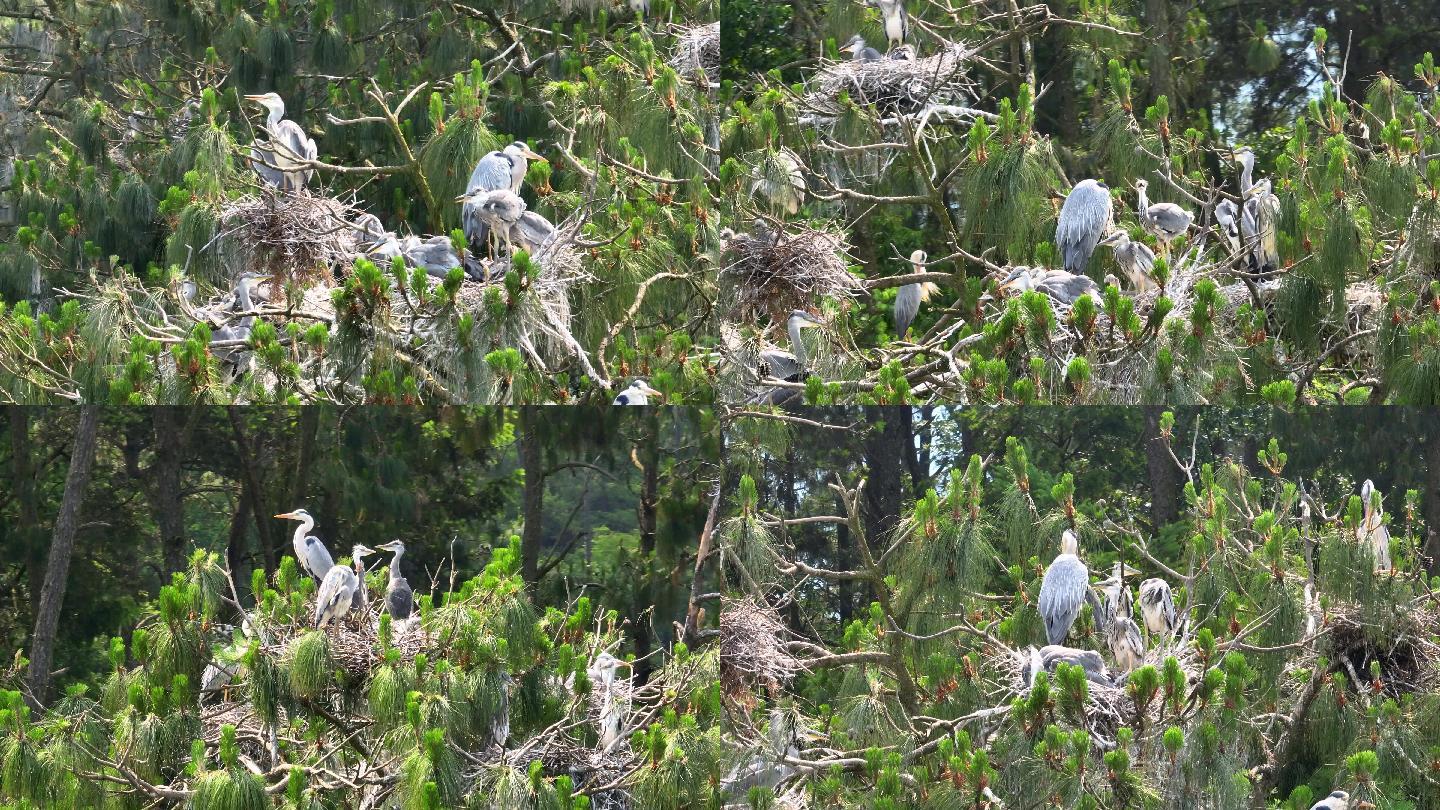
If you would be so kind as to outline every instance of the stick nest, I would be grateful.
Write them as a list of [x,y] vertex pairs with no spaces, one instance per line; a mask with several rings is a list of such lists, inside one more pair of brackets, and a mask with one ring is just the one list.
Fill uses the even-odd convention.
[[837,229],[820,229],[801,224],[797,230],[775,234],[765,225],[753,232],[732,236],[726,247],[727,264],[721,269],[722,305],[733,321],[749,322],[762,314],[776,322],[783,323],[793,309],[813,309],[819,300],[829,297],[848,297],[860,289],[861,283],[848,269],[848,246],[843,232]]
[[349,224],[362,211],[337,199],[304,193],[290,194],[266,188],[258,195],[248,195],[225,203],[220,210],[218,244],[223,255],[234,260],[233,266],[287,280],[321,280],[333,285],[336,268],[348,268],[359,250],[356,240],[358,234]]
[[1356,605],[1341,604],[1332,606],[1327,614],[1329,657],[1334,661],[1347,660],[1360,677],[1369,679],[1371,663],[1379,661],[1381,673],[1380,687],[1386,696],[1398,699],[1407,694],[1432,692],[1440,687],[1440,645],[1431,640],[1440,627],[1440,618],[1433,609],[1426,607],[1405,611],[1396,618],[1396,624],[1384,633],[1378,633]]
[[705,80],[712,86],[711,77],[718,78],[720,71],[721,52],[720,43],[720,23],[717,21],[709,24],[679,28],[675,49],[667,63],[681,75],[696,80]]
[[955,105],[968,103],[976,98],[975,87],[966,70],[973,52],[960,44],[951,44],[944,50],[931,56],[909,60],[884,58],[874,61],[840,61],[824,67],[811,83],[803,100],[804,107],[818,116],[837,117],[846,109],[842,99],[847,97],[864,105],[872,105],[884,115],[911,115],[933,105]]
[[720,679],[723,691],[730,700],[748,705],[753,699],[750,694],[756,686],[763,686],[771,692],[778,691],[797,674],[804,670],[804,664],[788,650],[788,643],[794,636],[773,609],[748,597],[738,600],[724,599],[720,619]]
[[[378,666],[384,662],[377,628],[379,612],[377,604],[357,626],[356,613],[339,622],[333,622],[324,629],[328,642],[329,656],[335,667],[342,670],[358,682],[364,682]],[[420,626],[417,615],[406,622],[392,621],[391,647],[399,652],[403,660],[411,661],[420,652],[434,653],[435,639]],[[270,628],[270,639],[263,647],[263,652],[278,661],[286,657],[289,650],[299,639],[313,630],[308,626],[279,626]]]

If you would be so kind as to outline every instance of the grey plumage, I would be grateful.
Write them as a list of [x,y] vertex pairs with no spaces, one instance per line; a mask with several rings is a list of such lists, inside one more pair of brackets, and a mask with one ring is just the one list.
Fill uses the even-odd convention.
[[1384,511],[1375,505],[1375,487],[1372,481],[1368,479],[1362,485],[1361,492],[1363,515],[1361,524],[1356,533],[1357,540],[1370,543],[1375,570],[1387,570],[1391,569],[1390,538],[1388,530],[1384,524]]
[[414,608],[413,592],[408,582],[401,572],[400,562],[405,550],[403,542],[396,540],[378,547],[393,552],[393,556],[390,562],[388,583],[385,599],[385,610],[393,619],[400,620],[408,619],[412,615]]
[[1170,203],[1150,203],[1148,197],[1148,181],[1142,179],[1136,181],[1135,186],[1137,190],[1137,214],[1143,228],[1165,244],[1185,235],[1193,222],[1193,215],[1176,204]]
[[792,150],[783,147],[772,153],[765,153],[753,172],[754,179],[751,185],[751,193],[765,198],[773,210],[794,216],[804,204],[807,188],[800,159]]
[[316,145],[297,123],[284,118],[285,108],[283,100],[276,92],[257,95],[247,95],[244,99],[260,104],[269,112],[264,128],[269,140],[255,142],[250,153],[253,168],[267,184],[285,191],[297,191],[304,187],[314,173],[314,169],[302,166],[307,161],[314,161],[318,153]]
[[464,195],[460,198],[465,204],[462,208],[462,217],[474,217],[483,223],[505,242],[507,249],[513,250],[517,246],[532,254],[541,249],[555,235],[555,227],[543,215],[527,210],[524,200],[516,194],[506,189]]
[[1037,606],[1045,625],[1047,639],[1050,644],[1060,644],[1067,636],[1085,601],[1086,593],[1090,586],[1088,570],[1085,565],[1078,557],[1078,538],[1071,529],[1066,529],[1062,535],[1061,551],[1044,573]]
[[1117,607],[1117,613],[1110,619],[1105,638],[1118,669],[1127,673],[1139,666],[1143,660],[1144,644],[1139,627],[1133,620],[1132,595],[1128,588],[1123,588]]
[[314,519],[305,509],[301,508],[291,512],[274,515],[276,518],[294,520],[300,523],[293,535],[292,544],[296,557],[302,569],[317,579],[323,579],[334,566],[333,560],[329,552],[316,536],[307,534],[315,525]]
[[1091,650],[1085,650],[1059,645],[1047,645],[1038,649],[1030,645],[1021,672],[1023,681],[1033,686],[1036,677],[1041,671],[1053,674],[1060,663],[1080,667],[1085,671],[1087,680],[1110,687],[1113,682],[1106,664],[1100,654]]
[[1217,226],[1232,256],[1240,253],[1242,244],[1240,229],[1240,210],[1234,201],[1226,199],[1216,205],[1214,211]]
[[1149,578],[1142,582],[1139,589],[1141,608],[1146,626],[1150,633],[1168,636],[1173,635],[1177,627],[1177,615],[1170,586],[1165,580],[1158,578]]
[[1000,286],[1001,292],[1013,292],[1038,291],[1067,306],[1073,305],[1082,295],[1090,295],[1099,301],[1102,294],[1100,287],[1090,277],[1062,271],[1020,266],[1013,269]]
[[1152,289],[1156,286],[1152,275],[1156,257],[1153,251],[1145,243],[1132,240],[1125,231],[1116,229],[1101,242],[1112,247],[1114,258],[1130,282],[1132,288],[1138,292],[1142,292]]
[[1280,202],[1272,192],[1271,181],[1267,179],[1255,182],[1247,196],[1243,221],[1250,222],[1253,265],[1258,273],[1273,273],[1279,270],[1280,259],[1278,249],[1276,225],[1280,216]]
[[866,42],[861,35],[855,34],[845,44],[839,48],[839,52],[851,54],[853,61],[864,62],[882,60],[882,55],[877,49],[867,46]]
[[769,376],[786,381],[800,382],[805,372],[806,363],[805,348],[801,338],[802,329],[822,327],[823,323],[809,313],[802,310],[793,310],[787,319],[787,333],[790,340],[792,352],[774,348],[760,352],[760,359],[769,366]]
[[1336,790],[1311,806],[1311,810],[1348,810],[1349,804],[1349,796],[1348,792],[1341,790]]
[[887,40],[887,49],[893,49],[902,45],[908,36],[908,17],[904,7],[903,0],[873,0],[874,5],[880,9],[882,17],[882,24]]
[[[928,282],[909,284],[902,286],[897,293],[893,310],[897,337],[902,340],[906,338],[908,330],[918,313],[920,304],[940,290],[935,284]],[[923,273],[928,256],[923,250],[915,250],[910,257],[912,273]]]
[[313,625],[318,628],[322,628],[331,622],[344,616],[351,608],[357,585],[356,575],[350,568],[336,565],[332,567],[324,576],[317,594],[313,618]]
[[462,265],[449,236],[437,235],[423,238],[410,234],[399,241],[399,248],[406,261],[413,266],[423,268],[428,275],[442,279],[446,277],[451,269]]
[[[248,357],[248,350],[240,346],[224,345],[236,341],[248,340],[252,332],[255,319],[254,314],[244,314],[236,322],[227,324],[212,332],[211,342],[218,345],[212,348],[212,353],[236,373],[246,363],[244,358]],[[254,311],[254,303],[252,297],[252,283],[268,277],[248,272],[240,275],[233,292],[233,305],[241,312],[248,313]]]
[[1060,252],[1064,269],[1069,273],[1083,275],[1096,246],[1111,225],[1113,213],[1113,205],[1108,188],[1102,182],[1091,179],[1086,179],[1077,184],[1066,198],[1059,216],[1055,238],[1056,247]]
[[624,390],[618,394],[612,404],[624,406],[631,405],[643,406],[649,404],[649,397],[661,397],[662,393],[652,388],[642,379],[636,379]]
[[531,160],[546,161],[544,157],[533,151],[522,141],[514,141],[502,150],[489,152],[478,161],[467,183],[465,195],[458,199],[462,201],[461,224],[471,251],[477,253],[483,252],[489,240],[489,225],[476,209],[481,200],[472,201],[467,199],[480,193],[505,189],[514,194],[519,194]]
[[363,613],[368,612],[368,586],[365,579],[364,557],[375,554],[374,550],[361,544],[356,544],[352,550],[352,563],[357,580],[357,586],[352,599],[351,611]]

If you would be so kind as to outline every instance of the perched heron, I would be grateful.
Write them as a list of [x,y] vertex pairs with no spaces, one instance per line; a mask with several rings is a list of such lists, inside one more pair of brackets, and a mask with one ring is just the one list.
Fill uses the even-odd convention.
[[270,92],[259,95],[245,95],[245,100],[257,103],[268,111],[265,129],[269,137],[268,142],[255,141],[250,153],[253,167],[266,183],[283,191],[297,191],[305,187],[315,170],[304,165],[315,160],[318,153],[314,140],[308,137],[302,128],[293,121],[284,118],[285,108],[283,100],[277,93]]
[[1153,635],[1173,636],[1178,626],[1176,611],[1170,586],[1166,581],[1160,578],[1150,578],[1141,582],[1139,589],[1141,609],[1147,630]]
[[1061,536],[1061,551],[1044,573],[1038,601],[1039,612],[1044,622],[1048,644],[1058,645],[1066,638],[1086,599],[1087,592],[1090,587],[1088,570],[1078,556],[1078,538],[1073,530],[1066,529]]
[[[898,339],[904,340],[917,314],[921,303],[928,300],[930,296],[939,293],[939,286],[929,282],[906,284],[899,289],[894,304],[895,329]],[[924,250],[915,250],[910,257],[912,272],[917,274],[925,272],[925,264],[928,257]]]
[[428,275],[440,279],[446,278],[450,270],[456,267],[465,267],[466,273],[473,278],[483,281],[483,276],[479,276],[473,268],[463,264],[455,249],[450,237],[443,235],[435,235],[423,238],[413,235],[408,235],[399,241],[400,253],[410,265],[424,269]]
[[[478,193],[506,189],[518,196],[528,169],[530,159],[546,162],[545,158],[532,150],[522,141],[517,140],[500,150],[489,152],[478,161],[467,183],[466,195],[473,197]],[[489,240],[489,225],[470,208],[479,204],[480,200],[469,201],[463,196],[456,200],[462,202],[461,221],[470,249],[475,252]]]
[[351,568],[335,564],[324,576],[317,594],[313,618],[313,623],[316,628],[322,628],[331,622],[344,616],[352,609],[358,587],[358,578]]
[[[806,374],[807,357],[801,335],[803,329],[824,327],[824,323],[809,313],[798,309],[792,311],[787,320],[787,331],[792,351],[785,351],[773,346],[760,352],[760,359],[763,367],[768,367],[768,376],[793,383],[802,382]],[[801,395],[799,391],[778,387],[765,387],[750,400],[754,404],[784,405],[798,400]]]
[[783,147],[775,152],[767,154],[754,169],[754,180],[751,185],[751,194],[763,196],[774,210],[794,217],[804,203],[807,189],[800,159],[792,150]]
[[1348,810],[1349,806],[1349,796],[1348,792],[1341,790],[1334,791],[1311,806],[1310,810]]
[[881,11],[883,27],[887,41],[887,49],[893,49],[903,44],[908,35],[908,18],[904,7],[903,0],[872,0],[873,4]]
[[368,259],[387,262],[402,254],[401,245],[395,234],[386,230],[378,217],[369,213],[363,213],[351,222],[351,226],[357,233],[356,246],[365,253]]
[[1380,499],[1372,481],[1368,479],[1362,484],[1361,493],[1363,512],[1362,522],[1356,533],[1357,541],[1369,542],[1376,570],[1390,570],[1392,566],[1390,552],[1390,535],[1384,523],[1384,513],[1378,503]]
[[395,621],[409,619],[414,610],[413,592],[408,582],[401,573],[400,562],[405,550],[404,542],[395,540],[378,547],[379,549],[394,552],[390,563],[388,584],[385,596],[385,609]]
[[[223,326],[212,333],[211,342],[223,344],[238,341],[248,341],[253,330],[255,316],[251,313],[254,309],[254,302],[252,298],[252,284],[270,277],[264,275],[247,272],[240,276],[234,289],[234,303],[240,312],[245,313],[234,323]],[[243,351],[240,347],[220,345],[213,350],[214,354],[238,372],[242,362]]]
[[1124,576],[1134,572],[1121,562],[1116,562],[1113,567],[1110,576],[1096,585],[1099,596],[1095,611],[1096,630],[1102,635],[1106,633],[1111,619],[1118,613],[1121,600],[1128,591],[1124,584]]
[[1021,675],[1023,680],[1032,687],[1039,673],[1043,671],[1053,674],[1060,663],[1080,667],[1085,671],[1087,680],[1110,687],[1113,682],[1103,658],[1097,652],[1058,645],[1047,645],[1037,650],[1033,645],[1028,648],[1028,654],[1022,667]]
[[274,515],[276,518],[299,521],[300,525],[296,529],[293,536],[292,543],[297,560],[303,569],[317,579],[323,579],[334,566],[332,557],[319,538],[308,534],[315,524],[314,518],[302,507],[291,512]]
[[1129,280],[1133,289],[1140,293],[1156,288],[1152,275],[1156,256],[1153,251],[1143,242],[1133,241],[1125,230],[1117,229],[1105,237],[1100,244],[1111,246],[1116,261]]
[[1272,274],[1279,269],[1280,259],[1278,249],[1276,225],[1280,216],[1280,202],[1272,192],[1271,180],[1265,179],[1255,183],[1247,193],[1242,220],[1242,230],[1248,230],[1247,240],[1252,242],[1252,264],[1257,273]]
[[1144,654],[1144,644],[1139,627],[1133,620],[1133,608],[1131,591],[1125,588],[1119,601],[1116,614],[1110,621],[1105,636],[1107,644],[1118,668],[1124,672],[1129,672],[1141,665]]
[[649,0],[627,0],[627,5],[630,9],[637,17],[642,18],[648,16],[650,8],[650,4]]
[[368,588],[365,577],[364,557],[374,555],[376,551],[362,544],[355,544],[352,550],[352,563],[357,580],[357,585],[351,607],[351,612],[367,613],[369,608],[368,597]]
[[795,711],[777,706],[769,711],[767,735],[767,750],[759,751],[738,763],[721,781],[721,794],[735,798],[745,797],[752,788],[759,787],[774,790],[798,772],[797,768],[785,762],[785,758],[798,758],[801,751],[801,742],[820,740],[820,735],[804,727],[798,720]]
[[636,379],[614,399],[612,405],[638,405],[643,406],[649,404],[649,397],[663,397],[662,393],[652,388],[642,379]]
[[1095,248],[1111,225],[1113,213],[1113,204],[1108,187],[1102,182],[1092,179],[1086,179],[1075,185],[1065,200],[1059,215],[1055,237],[1055,243],[1060,252],[1064,269],[1069,273],[1083,275]]
[[601,651],[591,663],[586,672],[594,688],[594,695],[598,700],[597,722],[602,750],[608,751],[622,739],[624,717],[629,703],[629,679],[621,680],[617,678],[618,667],[630,667],[629,663],[620,660],[608,652]]
[[1185,235],[1193,222],[1193,215],[1174,203],[1150,203],[1148,196],[1148,181],[1141,179],[1134,182],[1137,193],[1137,212],[1142,228],[1157,238],[1161,244],[1163,249],[1167,249],[1170,242]]
[[555,235],[555,226],[540,214],[527,210],[524,200],[518,195],[505,189],[462,195],[456,199],[465,203],[461,216],[473,216],[495,232],[511,252],[517,245],[533,255]]
[[1087,294],[1099,301],[1102,294],[1100,287],[1087,276],[1062,271],[1020,266],[1013,269],[1000,286],[1001,293],[1036,291],[1043,293],[1060,303],[1071,306],[1082,296]]
[[1217,225],[1232,256],[1240,255],[1242,248],[1242,242],[1240,228],[1240,210],[1234,201],[1226,199],[1215,205],[1214,213]]
[[861,62],[878,61],[882,59],[882,54],[872,47],[867,46],[865,39],[861,35],[855,34],[844,45],[839,48],[839,53],[851,53],[853,61]]

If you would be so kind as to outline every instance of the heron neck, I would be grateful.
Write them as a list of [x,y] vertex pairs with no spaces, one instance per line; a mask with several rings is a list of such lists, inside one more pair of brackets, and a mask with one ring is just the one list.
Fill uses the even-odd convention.
[[307,534],[313,528],[314,524],[313,518],[307,515],[301,519],[300,524],[294,532],[294,545],[298,547],[302,545]]
[[1241,186],[1242,195],[1247,192],[1253,187],[1253,172],[1254,164],[1253,157],[1242,161]]
[[268,107],[267,127],[273,131],[284,116],[284,106]]
[[1143,187],[1138,189],[1138,206],[1142,212],[1149,207],[1149,203],[1147,189]]
[[803,375],[807,360],[803,343],[801,339],[801,328],[797,319],[792,318],[788,323],[787,328],[792,347],[792,351]]
[[403,578],[400,572],[400,562],[404,552],[402,549],[395,552],[390,564],[389,575],[389,579],[391,583],[397,582]]

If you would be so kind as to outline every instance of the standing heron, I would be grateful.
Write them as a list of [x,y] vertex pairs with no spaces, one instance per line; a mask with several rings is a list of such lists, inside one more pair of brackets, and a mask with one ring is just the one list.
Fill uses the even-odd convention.
[[245,95],[245,100],[257,103],[268,111],[265,129],[270,139],[264,143],[257,140],[251,149],[250,155],[254,169],[266,183],[283,191],[297,191],[304,187],[314,173],[314,169],[305,166],[307,162],[315,161],[318,153],[314,140],[308,137],[302,128],[293,121],[284,118],[285,108],[283,100],[277,93],[271,92],[259,95]]
[[462,195],[456,199],[464,202],[466,215],[472,214],[501,237],[508,251],[513,251],[517,245],[533,255],[555,235],[555,226],[540,214],[527,210],[524,200],[518,195],[505,189]]
[[1178,626],[1177,615],[1170,586],[1166,581],[1160,578],[1148,578],[1140,584],[1139,592],[1141,608],[1147,630],[1153,635],[1161,635],[1168,638],[1174,634]]
[[793,217],[804,203],[807,189],[800,158],[792,150],[783,147],[772,153],[768,153],[755,168],[753,173],[755,178],[751,185],[751,194],[763,196],[777,213],[782,211]]
[[1148,196],[1148,181],[1141,179],[1134,182],[1137,193],[1137,213],[1142,227],[1159,240],[1163,251],[1168,252],[1169,243],[1185,235],[1193,222],[1194,216],[1176,204],[1170,203],[1150,203]]
[[[331,622],[342,617],[352,610],[356,593],[359,587],[357,575],[350,567],[335,565],[325,574],[317,594],[313,618],[313,623],[316,628],[323,628]],[[363,547],[357,546],[356,551]]]
[[649,397],[663,397],[662,393],[652,388],[642,379],[636,379],[614,399],[612,405],[636,405],[643,406],[649,404]]
[[1348,810],[1349,806],[1349,796],[1348,792],[1341,790],[1334,791],[1311,806],[1310,810]]
[[1020,266],[1013,269],[999,287],[1001,294],[1008,294],[1036,291],[1043,293],[1059,303],[1071,306],[1083,295],[1090,295],[1098,301],[1102,295],[1100,287],[1087,276],[1062,271]]
[[1280,216],[1280,202],[1273,193],[1270,179],[1265,179],[1255,183],[1247,193],[1242,223],[1250,232],[1247,238],[1253,241],[1252,253],[1254,270],[1263,274],[1272,274],[1279,270],[1280,259],[1278,249],[1276,225]]
[[1121,671],[1130,672],[1141,664],[1144,654],[1144,644],[1139,627],[1133,620],[1133,610],[1132,595],[1129,589],[1125,588],[1119,601],[1116,614],[1109,623],[1105,638],[1117,666]]
[[323,579],[334,565],[332,557],[319,538],[308,534],[315,524],[314,518],[302,507],[291,512],[274,515],[275,518],[299,521],[300,525],[296,529],[293,536],[292,544],[297,560],[303,569],[317,579]]
[[[546,158],[533,151],[522,141],[517,140],[500,150],[489,152],[478,161],[467,183],[466,195],[506,189],[518,196],[527,173],[530,159],[546,162]],[[463,196],[456,199],[463,202],[461,220],[471,251],[479,252],[477,247],[488,242],[488,225],[473,212],[468,210],[472,204]]]
[[908,18],[904,7],[903,0],[872,0],[873,4],[881,11],[883,28],[887,39],[887,50],[892,50],[903,44],[908,35]]
[[1216,221],[1218,227],[1231,255],[1236,256],[1241,255],[1242,245],[1240,226],[1240,209],[1234,201],[1226,199],[1216,205],[1214,211]]
[[1152,275],[1156,256],[1153,251],[1143,242],[1133,241],[1125,230],[1114,230],[1102,240],[1100,244],[1112,247],[1115,260],[1131,283],[1132,288],[1138,292],[1143,292],[1157,288]]
[[596,708],[599,741],[603,750],[609,752],[622,738],[624,716],[629,704],[629,679],[617,679],[617,668],[631,666],[628,662],[624,662],[607,652],[602,651],[587,668],[587,673],[594,687],[593,697],[599,702]]
[[868,47],[864,38],[860,34],[855,34],[845,44],[839,48],[839,53],[850,53],[853,61],[860,62],[878,61],[882,59],[882,54],[872,47]]
[[1088,570],[1078,556],[1078,538],[1072,529],[1066,529],[1061,536],[1061,551],[1044,573],[1038,601],[1039,612],[1044,622],[1048,644],[1057,645],[1064,641],[1080,611],[1090,587]]
[[1107,632],[1111,619],[1118,614],[1120,602],[1128,590],[1124,584],[1124,576],[1134,572],[1121,562],[1116,562],[1109,577],[1097,584],[1098,596],[1098,605],[1094,605],[1095,611],[1096,630],[1102,635]]
[[369,608],[368,597],[368,588],[365,577],[364,557],[374,555],[376,551],[362,544],[355,544],[352,550],[352,563],[357,580],[357,584],[350,611],[363,614],[367,613]]
[[[939,287],[928,281],[903,285],[898,292],[894,304],[894,315],[897,338],[903,341],[918,312],[921,303],[928,300],[930,296],[939,293]],[[910,256],[912,272],[916,274],[925,272],[925,264],[928,258],[926,251],[916,249]]]
[[1380,498],[1372,481],[1368,479],[1362,485],[1361,494],[1363,513],[1362,522],[1356,533],[1357,540],[1370,543],[1375,570],[1390,570],[1392,566],[1390,552],[1390,535],[1384,523],[1384,513],[1380,506]]
[[1111,225],[1113,213],[1113,204],[1107,185],[1091,178],[1077,183],[1066,198],[1058,218],[1055,243],[1060,252],[1064,269],[1069,273],[1083,275],[1095,248]]
[[386,612],[395,620],[405,620],[410,618],[414,610],[413,592],[408,582],[401,573],[400,562],[405,550],[404,543],[398,539],[377,547],[380,549],[393,552],[389,570],[389,579],[384,602]]

